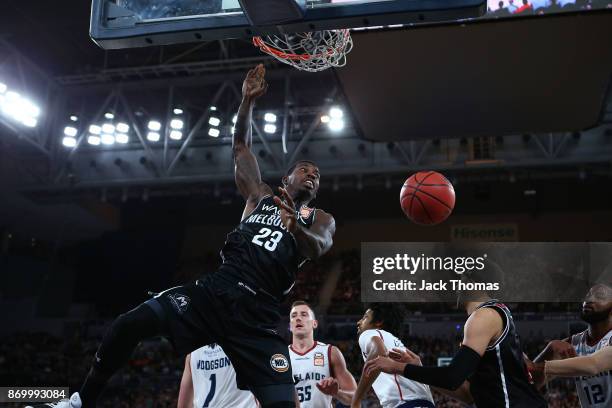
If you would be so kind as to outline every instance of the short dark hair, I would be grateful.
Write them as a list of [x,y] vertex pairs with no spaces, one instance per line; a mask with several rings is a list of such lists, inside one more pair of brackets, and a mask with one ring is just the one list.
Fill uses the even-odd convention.
[[315,313],[313,307],[307,302],[303,300],[298,300],[293,302],[290,309],[292,309],[297,306],[307,306],[311,311],[314,319],[315,316]]
[[383,329],[390,332],[396,336],[401,336],[404,316],[404,312],[403,308],[400,304],[392,303],[371,303],[368,308],[372,311],[372,323],[381,323]]
[[286,170],[285,176],[289,176],[295,169],[299,164],[304,163],[308,163],[314,166],[315,166],[319,167],[313,161],[307,160],[299,160],[295,162]]

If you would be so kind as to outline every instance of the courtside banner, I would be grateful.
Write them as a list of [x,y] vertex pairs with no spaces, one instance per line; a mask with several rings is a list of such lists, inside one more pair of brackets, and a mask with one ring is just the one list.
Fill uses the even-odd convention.
[[484,295],[508,302],[581,302],[591,287],[598,283],[610,284],[612,280],[612,243],[557,243],[541,242],[519,243],[491,242],[431,243],[370,242],[361,244],[361,284],[362,302],[452,302],[482,299]]

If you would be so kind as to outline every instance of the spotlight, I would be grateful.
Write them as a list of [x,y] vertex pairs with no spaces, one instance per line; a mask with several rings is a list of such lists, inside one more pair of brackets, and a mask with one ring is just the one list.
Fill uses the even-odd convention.
[[128,133],[129,131],[129,125],[120,122],[120,123],[117,124],[116,129],[118,132],[123,133]]
[[265,113],[264,118],[265,121],[269,123],[275,123],[277,119],[277,118],[276,114],[269,112],[267,113]]
[[181,140],[182,138],[182,132],[177,130],[172,130],[169,135],[170,138],[174,140]]
[[183,128],[184,124],[185,123],[181,120],[179,119],[173,119],[170,124],[170,127],[173,129],[179,130]]
[[101,140],[100,136],[92,134],[90,134],[87,139],[88,144],[96,146],[100,145],[101,141]]
[[71,137],[75,137],[76,136],[78,132],[76,128],[71,126],[66,126],[64,130],[64,134],[67,136]]
[[24,118],[22,121],[23,124],[28,127],[35,127],[37,124],[37,119],[29,117],[28,118]]
[[152,120],[148,122],[148,129],[154,131],[159,131],[161,128],[161,123],[157,121],[153,120]]
[[216,111],[217,109],[217,107],[215,106],[211,106],[210,109],[212,111]]
[[117,133],[115,137],[116,142],[122,144],[126,144],[129,142],[129,138],[127,134],[123,133]]
[[34,104],[16,92],[12,91],[9,91],[5,93],[0,93],[0,108],[3,113],[16,121],[20,122],[26,126],[33,127],[37,124],[37,118],[40,113],[40,109]]
[[208,135],[212,137],[218,137],[220,133],[219,129],[215,128],[210,128],[208,132]]
[[105,145],[113,145],[115,141],[115,138],[113,134],[103,133],[101,136],[101,143]]
[[220,122],[220,119],[216,117],[212,116],[211,116],[208,123],[213,126],[219,126]]
[[66,147],[72,148],[76,146],[77,142],[75,138],[74,137],[66,136],[65,136],[62,141],[62,144]]
[[101,133],[101,127],[97,125],[92,125],[89,127],[89,131],[91,134],[98,135]]
[[333,131],[339,131],[343,129],[344,127],[344,121],[341,119],[334,118],[330,120],[329,124],[328,124],[330,129]]
[[174,108],[173,112],[175,115],[179,115],[183,114],[183,110],[179,108]]
[[148,132],[147,137],[148,140],[152,142],[158,142],[160,139],[160,134],[156,132]]
[[321,118],[321,122],[324,123],[329,123],[330,121],[330,116],[326,115],[322,115]]
[[336,107],[332,107],[329,112],[329,116],[333,119],[341,119],[343,116],[343,112],[340,108]]
[[7,87],[4,83],[0,83],[0,93],[5,93],[7,89]]
[[235,126],[232,126],[231,129],[231,134],[234,135],[235,131]]
[[71,114],[70,119],[72,122],[76,122],[78,121],[78,117],[76,115],[72,115]]
[[112,119],[114,118],[114,114],[109,112],[108,112],[104,114],[104,117],[107,119]]
[[107,123],[102,125],[102,132],[108,134],[113,134],[115,130],[115,126],[109,123]]
[[266,123],[264,127],[264,131],[271,134],[276,132],[276,125],[270,123]]
[[232,119],[232,123],[233,123],[235,124],[237,120],[237,115],[234,115]]

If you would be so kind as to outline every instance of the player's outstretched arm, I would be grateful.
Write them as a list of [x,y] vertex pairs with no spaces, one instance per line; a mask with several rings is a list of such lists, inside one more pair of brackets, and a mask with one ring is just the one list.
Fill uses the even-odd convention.
[[350,405],[355,391],[357,387],[355,380],[348,370],[347,371],[346,363],[341,351],[336,346],[331,346],[331,352],[330,365],[332,376],[325,379],[316,384],[318,389],[325,394],[331,395],[345,405]]
[[275,196],[274,201],[281,210],[281,220],[289,232],[291,232],[295,239],[300,253],[305,257],[313,260],[318,258],[327,252],[333,246],[333,236],[336,230],[335,221],[332,215],[321,210],[317,210],[317,216],[313,225],[309,228],[302,227],[297,221],[295,203],[285,188],[279,188],[280,196]]
[[543,368],[546,377],[566,377],[589,376],[593,376],[605,371],[612,370],[612,346],[608,346],[590,355],[586,356],[575,357],[563,360],[546,361]]
[[575,349],[571,344],[569,338],[561,340],[554,340],[550,341],[541,353],[532,361],[530,361],[525,357],[525,362],[529,370],[533,377],[535,385],[539,389],[545,385],[547,379],[544,375],[543,369],[544,361],[571,358],[577,356]]
[[242,87],[242,101],[238,111],[234,134],[232,138],[232,144],[235,168],[235,180],[239,191],[245,200],[249,202],[258,202],[262,194],[271,194],[271,189],[262,182],[259,167],[255,155],[251,152],[252,138],[251,122],[253,109],[255,100],[266,92],[268,86],[265,80],[265,68],[260,64],[248,72]]
[[194,391],[190,363],[190,354],[187,354],[185,361],[185,366],[180,385],[177,408],[193,408]]
[[374,382],[380,374],[380,371],[369,373],[369,376],[366,372],[367,363],[386,356],[387,350],[383,340],[379,337],[375,336],[369,340],[366,346],[365,352],[367,356],[366,364],[363,371],[352,400],[351,404],[351,408],[361,408],[361,402]]
[[463,341],[461,347],[449,365],[444,367],[425,367],[394,360],[389,357],[379,357],[366,363],[364,370],[367,375],[373,375],[382,371],[391,374],[400,374],[407,378],[426,384],[450,390],[456,390],[475,372],[481,359],[492,340],[502,331],[503,325],[501,318],[496,311],[486,308],[475,310],[465,324]]

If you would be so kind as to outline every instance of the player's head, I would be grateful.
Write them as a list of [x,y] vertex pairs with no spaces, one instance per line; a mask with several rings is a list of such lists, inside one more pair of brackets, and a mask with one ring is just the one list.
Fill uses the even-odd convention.
[[401,328],[403,319],[403,315],[399,305],[391,303],[374,303],[369,305],[364,314],[357,324],[357,329],[358,335],[367,330],[374,329],[383,329],[395,335],[400,335]]
[[294,337],[304,337],[313,335],[314,330],[318,327],[318,322],[315,317],[314,311],[308,303],[304,301],[296,301],[291,305],[290,316],[290,329]]
[[590,324],[596,323],[608,320],[612,313],[612,289],[609,285],[603,284],[597,284],[591,287],[582,304],[581,315],[582,320]]
[[309,202],[315,198],[319,188],[320,174],[318,166],[314,162],[306,160],[299,160],[289,167],[285,175],[282,179],[282,183],[294,200],[297,198],[302,201]]

